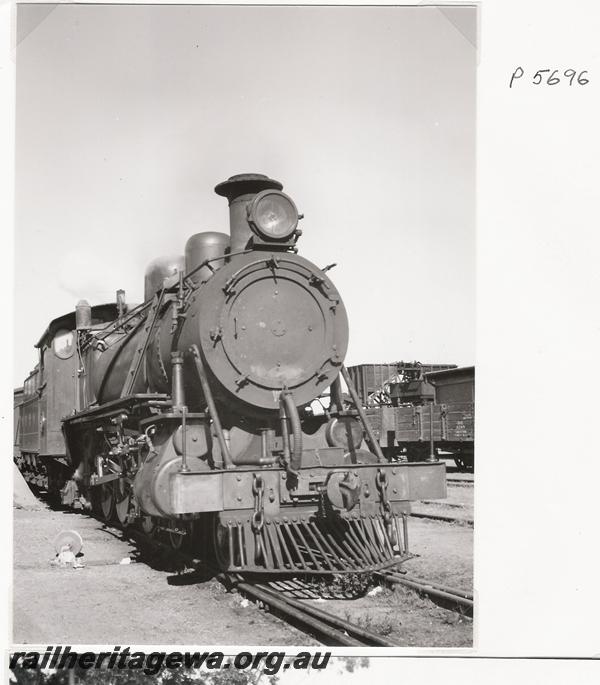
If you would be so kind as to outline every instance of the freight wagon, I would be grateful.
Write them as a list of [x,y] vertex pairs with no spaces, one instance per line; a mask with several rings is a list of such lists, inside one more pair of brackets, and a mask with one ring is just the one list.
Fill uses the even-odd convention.
[[[451,456],[460,470],[472,470],[474,466],[474,418],[475,370],[473,366],[459,368],[454,365],[415,364],[409,365],[405,363],[355,366],[348,369],[360,394],[369,421],[380,446],[388,458],[412,461],[435,460],[444,455]],[[378,390],[375,384],[382,378],[386,378]]]
[[423,364],[419,362],[400,362],[377,364],[365,364],[348,367],[348,371],[364,407],[390,404],[395,407],[405,403],[420,404],[433,400],[434,392],[433,386],[424,378],[427,373],[456,368],[456,365],[442,364]]

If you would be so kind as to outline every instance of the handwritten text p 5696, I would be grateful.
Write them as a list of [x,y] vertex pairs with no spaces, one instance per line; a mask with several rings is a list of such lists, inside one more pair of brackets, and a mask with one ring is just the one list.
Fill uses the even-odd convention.
[[570,68],[563,71],[559,69],[539,69],[532,75],[527,75],[524,69],[520,66],[517,66],[510,77],[509,88],[520,84],[519,82],[523,84],[543,85],[554,86],[560,84],[567,84],[569,87],[578,85],[583,86],[589,83],[589,79],[585,77],[587,70],[578,71]]

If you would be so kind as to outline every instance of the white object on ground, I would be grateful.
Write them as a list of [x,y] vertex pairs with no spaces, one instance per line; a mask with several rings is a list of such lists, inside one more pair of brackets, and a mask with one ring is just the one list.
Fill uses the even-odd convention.
[[375,587],[367,593],[367,596],[371,596],[369,597],[375,596],[381,593],[382,592],[382,588],[381,586],[377,586]]

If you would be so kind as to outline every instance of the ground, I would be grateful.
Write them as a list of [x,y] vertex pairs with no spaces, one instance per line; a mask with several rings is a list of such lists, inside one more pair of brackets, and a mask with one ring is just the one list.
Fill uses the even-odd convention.
[[[304,635],[252,606],[244,607],[239,596],[227,592],[216,579],[192,582],[170,571],[153,568],[145,563],[120,563],[135,552],[135,546],[123,540],[117,531],[88,516],[44,509],[35,511],[15,509],[14,590],[13,632],[15,643],[96,644],[191,644],[218,645],[255,644],[291,645],[303,643]],[[54,556],[53,540],[60,530],[77,529],[84,541],[84,569],[54,568],[49,563]]]
[[[374,632],[385,635],[388,640],[400,646],[423,647],[471,647],[473,638],[473,620],[437,606],[428,599],[420,597],[407,588],[398,585],[394,590],[384,589],[371,596],[351,601],[335,600],[317,604]],[[441,584],[472,591],[473,585],[473,527],[463,524],[441,522],[422,519],[410,519],[409,536],[411,551],[420,555],[404,564],[403,568],[411,575]]]
[[[217,580],[189,574],[179,575],[154,563],[130,562],[137,557],[135,545],[123,539],[120,532],[85,514],[54,510],[42,503],[36,507],[14,508],[13,640],[18,644],[73,644],[280,645],[315,645],[316,641],[226,590]],[[468,647],[472,642],[472,621],[439,607],[407,589],[383,590],[357,600],[328,600],[317,605],[382,634],[401,646],[439,647],[443,646]],[[450,523],[421,519],[410,519],[410,551],[419,555],[404,566],[413,575],[468,590],[472,589],[473,527],[465,523]],[[53,541],[60,530],[77,529],[84,541],[81,569],[58,568],[50,564],[55,555]],[[472,487],[451,486],[447,504],[422,504],[423,510],[460,511],[463,518],[472,520]],[[451,507],[461,501],[466,503],[461,507]]]

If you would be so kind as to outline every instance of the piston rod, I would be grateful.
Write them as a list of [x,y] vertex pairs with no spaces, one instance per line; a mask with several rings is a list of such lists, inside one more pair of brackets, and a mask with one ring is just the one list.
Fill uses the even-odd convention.
[[199,349],[196,345],[191,345],[190,350],[194,359],[199,378],[210,416],[213,421],[224,463],[226,469],[232,469],[234,466],[230,452],[224,436],[222,427],[208,380],[203,366]]
[[346,367],[342,364],[341,372],[353,402],[356,408],[370,443],[377,457],[379,462],[386,462],[380,446],[374,435],[357,393],[352,382]]

